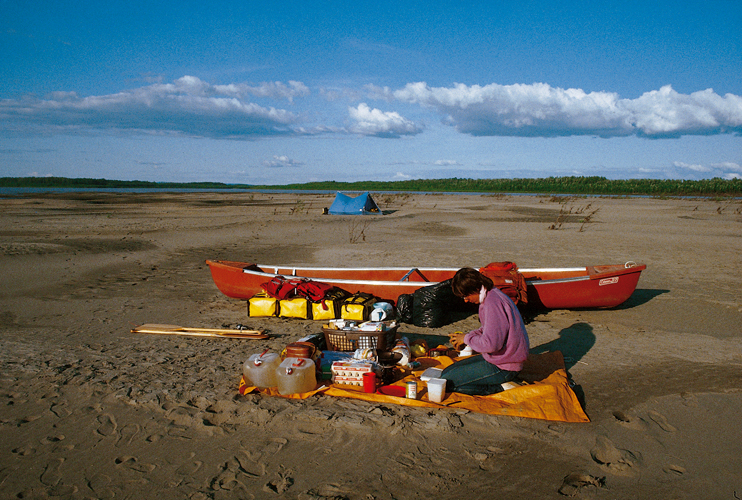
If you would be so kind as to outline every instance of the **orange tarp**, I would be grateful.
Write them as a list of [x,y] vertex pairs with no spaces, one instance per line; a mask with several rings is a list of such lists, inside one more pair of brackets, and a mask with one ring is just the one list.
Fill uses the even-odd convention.
[[519,387],[488,396],[471,396],[459,393],[447,393],[441,403],[428,402],[426,384],[418,379],[424,369],[432,366],[442,368],[452,364],[455,360],[448,357],[426,358],[416,358],[422,365],[394,384],[404,386],[406,380],[418,380],[418,399],[412,399],[385,395],[378,393],[365,393],[357,388],[325,382],[309,393],[280,396],[276,388],[260,389],[248,386],[243,379],[240,383],[239,392],[243,394],[258,391],[262,394],[295,399],[303,399],[319,394],[331,396],[352,398],[381,403],[387,403],[421,407],[463,409],[486,414],[514,416],[564,422],[590,422],[569,384],[563,358],[559,351],[530,356],[523,369],[520,376],[527,384]]

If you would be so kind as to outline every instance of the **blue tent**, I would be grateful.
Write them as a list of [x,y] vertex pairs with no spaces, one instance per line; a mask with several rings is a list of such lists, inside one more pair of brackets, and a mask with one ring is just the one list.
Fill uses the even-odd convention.
[[381,211],[368,192],[363,193],[355,197],[351,197],[342,193],[338,192],[334,201],[329,209],[329,214],[352,215],[381,214]]

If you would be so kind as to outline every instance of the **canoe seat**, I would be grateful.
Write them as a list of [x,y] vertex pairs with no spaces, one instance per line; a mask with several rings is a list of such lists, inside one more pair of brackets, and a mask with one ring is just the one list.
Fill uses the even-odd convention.
[[409,277],[414,273],[416,273],[423,281],[428,282],[430,281],[420,272],[418,268],[413,268],[405,274],[399,281],[409,281]]

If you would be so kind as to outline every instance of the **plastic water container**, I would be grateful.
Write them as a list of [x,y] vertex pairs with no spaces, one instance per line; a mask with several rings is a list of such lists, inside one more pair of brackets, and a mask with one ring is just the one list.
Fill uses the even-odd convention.
[[316,365],[311,359],[305,358],[298,358],[288,357],[283,360],[275,371],[276,379],[279,393],[283,395],[308,392],[314,390],[317,384],[316,379]]
[[373,309],[370,316],[371,321],[377,322],[382,321],[386,319],[392,315],[393,311],[393,307],[389,303],[383,302],[378,302],[373,304]]
[[276,371],[281,361],[279,354],[265,351],[262,353],[256,353],[250,356],[243,366],[243,375],[247,383],[259,388],[277,387]]

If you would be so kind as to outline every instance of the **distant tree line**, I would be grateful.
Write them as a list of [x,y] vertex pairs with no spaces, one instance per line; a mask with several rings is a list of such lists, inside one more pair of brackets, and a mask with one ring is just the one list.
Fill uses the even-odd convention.
[[175,189],[276,189],[342,191],[452,192],[513,193],[528,193],[625,196],[629,195],[666,196],[690,196],[725,197],[742,195],[742,179],[727,179],[716,178],[704,180],[645,179],[611,180],[599,176],[581,177],[562,177],[502,179],[466,179],[462,178],[405,180],[401,181],[375,181],[343,182],[329,181],[282,185],[263,185],[229,184],[213,182],[198,182],[184,183],[53,177],[0,178],[0,187],[104,188]]
[[107,189],[126,188],[130,189],[135,188],[168,189],[172,188],[179,189],[227,189],[239,187],[247,189],[251,186],[241,186],[212,182],[196,182],[186,183],[166,182],[134,181],[82,178],[48,177],[2,177],[0,181],[0,187],[43,188],[103,188]]
[[740,196],[742,192],[742,179],[674,180],[642,179],[620,180],[610,180],[603,177],[594,176],[590,177],[566,177],[499,179],[467,179],[455,178],[449,179],[411,180],[388,182],[367,181],[348,183],[330,181],[280,186],[284,189],[337,190],[358,191],[445,192],[523,193],[602,195],[624,196],[629,195],[667,196]]

